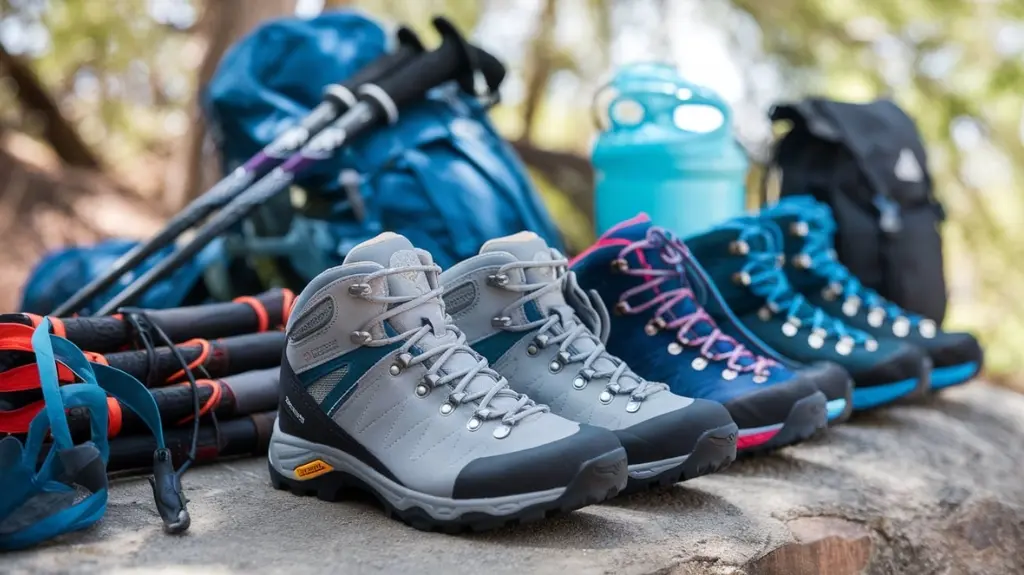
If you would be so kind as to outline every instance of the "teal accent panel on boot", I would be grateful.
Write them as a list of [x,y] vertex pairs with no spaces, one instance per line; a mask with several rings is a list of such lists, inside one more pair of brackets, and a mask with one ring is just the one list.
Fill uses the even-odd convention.
[[654,223],[683,236],[702,231],[712,226],[745,213],[746,177],[749,164],[745,153],[732,136],[732,113],[724,100],[714,91],[688,82],[669,64],[645,63],[621,67],[611,81],[599,90],[594,102],[594,116],[600,130],[592,152],[592,160],[596,173],[595,194],[597,233],[601,234],[619,222],[640,212],[647,213]]

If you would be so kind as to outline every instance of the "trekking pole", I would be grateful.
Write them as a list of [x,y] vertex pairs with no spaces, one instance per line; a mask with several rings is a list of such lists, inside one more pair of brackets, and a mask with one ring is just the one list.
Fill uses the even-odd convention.
[[[230,457],[262,455],[266,454],[277,413],[273,410],[220,422],[216,425],[208,424],[201,426],[198,437],[195,464],[202,464]],[[152,471],[155,440],[150,434],[120,437],[109,441],[110,455],[106,471],[111,475],[130,475],[137,472],[148,473]],[[188,456],[192,439],[191,429],[169,429],[165,433],[165,444],[170,451],[175,465],[180,465]]]
[[284,132],[259,152],[170,219],[166,226],[150,239],[132,249],[117,260],[108,272],[90,282],[49,314],[56,317],[69,316],[78,311],[87,302],[115,283],[126,273],[139,265],[148,257],[167,246],[214,211],[225,205],[255,181],[286,160],[314,136],[332,123],[358,101],[353,91],[359,86],[375,81],[398,68],[424,50],[416,34],[404,26],[396,32],[400,47],[393,53],[384,55],[356,73],[347,81],[327,86],[323,101],[296,126]]
[[[274,368],[252,371],[219,379],[197,379],[199,410],[195,409],[193,391],[188,383],[149,390],[158,407],[161,420],[165,428],[179,427],[191,422],[197,416],[202,417],[211,413],[219,419],[225,419],[273,410],[278,403],[280,368]],[[126,404],[112,397],[108,397],[108,438],[149,432],[149,428],[144,420]],[[0,411],[0,433],[23,434],[27,433],[32,420],[44,407],[44,401],[37,400],[20,408]],[[79,406],[67,410],[68,424],[73,438],[87,440],[92,432],[92,416],[87,408]]]
[[215,238],[233,226],[254,209],[289,187],[300,173],[314,163],[328,158],[350,140],[361,135],[382,121],[397,122],[400,107],[423,96],[427,91],[450,80],[458,80],[463,89],[481,96],[498,86],[504,74],[503,66],[492,56],[481,50],[474,50],[448,20],[436,17],[433,22],[443,39],[441,47],[413,58],[404,66],[375,82],[367,82],[357,88],[358,102],[341,117],[315,137],[296,154],[251,186],[205,223],[190,241],[138,278],[124,290],[101,307],[96,315],[105,315],[130,302],[201,250]]
[[[233,301],[159,310],[147,310],[143,324],[150,322],[160,327],[175,344],[198,338],[208,340],[277,329],[285,325],[295,296],[289,290],[275,289],[257,295],[237,298]],[[132,348],[137,342],[134,327],[123,315],[98,317],[50,318],[51,332],[69,340],[81,349],[97,353],[112,353]],[[35,327],[42,318],[31,314],[18,313],[14,314],[0,314],[0,323],[13,323]]]
[[[284,331],[276,331],[230,337],[211,341],[199,339],[175,346],[196,377],[224,377],[250,371],[279,366],[286,339]],[[148,387],[159,387],[183,381],[185,377],[183,367],[169,347],[156,347],[153,353],[143,350],[107,354],[102,356],[110,366],[121,370],[138,379]]]

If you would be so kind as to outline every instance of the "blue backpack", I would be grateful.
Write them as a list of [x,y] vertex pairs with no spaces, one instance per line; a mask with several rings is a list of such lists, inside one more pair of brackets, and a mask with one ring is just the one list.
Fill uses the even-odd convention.
[[[291,198],[282,197],[253,216],[235,237],[228,238],[229,250],[251,257],[267,256],[288,269],[304,283],[330,265],[337,265],[352,246],[387,229],[405,235],[419,247],[430,251],[439,265],[448,266],[475,254],[487,239],[530,229],[561,249],[561,240],[519,160],[488,120],[486,106],[448,84],[432,91],[423,101],[403,108],[398,123],[373,130],[303,176]],[[227,172],[242,164],[284,130],[296,124],[320,102],[326,85],[342,81],[387,51],[392,35],[378,22],[357,11],[328,12],[312,19],[287,18],[267,23],[245,37],[228,52],[205,91],[204,107]]]
[[[45,315],[72,296],[77,290],[112,267],[118,259],[139,243],[131,240],[109,239],[90,246],[77,246],[59,249],[46,254],[34,268],[24,286],[19,311]],[[202,303],[212,295],[230,299],[229,295],[219,294],[226,288],[212,289],[226,283],[227,267],[222,242],[216,240],[185,264],[176,269],[170,276],[143,293],[137,302],[139,308],[162,309]],[[147,259],[131,273],[125,275],[116,283],[85,306],[80,312],[86,314],[101,306],[136,278],[172,252],[174,248],[169,246]]]

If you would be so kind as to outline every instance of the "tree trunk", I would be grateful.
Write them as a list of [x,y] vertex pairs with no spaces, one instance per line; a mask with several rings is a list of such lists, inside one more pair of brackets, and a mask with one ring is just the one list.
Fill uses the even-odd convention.
[[221,175],[219,161],[216,151],[206,132],[206,125],[200,108],[201,96],[226,51],[238,40],[263,22],[279,17],[294,14],[297,0],[208,0],[197,29],[200,39],[205,45],[205,52],[197,73],[196,92],[191,108],[191,123],[181,148],[181,156],[171,163],[173,172],[168,178],[175,178],[177,174],[181,175],[179,181],[169,181],[167,187],[168,202],[175,208],[182,207],[214,184]]
[[523,131],[520,138],[523,142],[529,143],[532,139],[534,122],[541,102],[546,91],[550,77],[554,70],[554,31],[556,23],[556,14],[557,2],[553,0],[546,0],[539,19],[538,30],[534,40],[531,45],[528,63],[528,77],[526,83],[526,93],[524,101],[523,124]]
[[16,95],[25,115],[37,114],[42,122],[43,132],[42,136],[66,165],[85,168],[100,169],[101,163],[97,157],[81,138],[74,127],[62,114],[57,104],[51,97],[32,69],[18,58],[12,55],[0,43],[0,65],[16,86]]

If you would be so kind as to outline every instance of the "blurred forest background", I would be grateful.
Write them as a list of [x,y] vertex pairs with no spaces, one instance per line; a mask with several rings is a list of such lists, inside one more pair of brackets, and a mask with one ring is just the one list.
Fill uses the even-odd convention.
[[594,134],[588,100],[614,65],[651,60],[675,62],[691,80],[717,90],[734,106],[737,136],[754,158],[753,181],[773,135],[765,114],[772,102],[814,93],[854,102],[890,94],[916,118],[930,146],[930,167],[951,218],[944,228],[952,303],[950,324],[978,331],[988,347],[989,377],[1014,383],[1013,373],[1024,373],[1024,265],[1024,160],[1024,2],[1018,0],[426,0],[0,0],[0,239],[7,248],[0,265],[0,309],[13,309],[27,272],[45,250],[109,236],[143,237],[217,177],[216,155],[207,141],[195,98],[229,45],[264,19],[297,13],[309,17],[324,9],[353,6],[388,20],[407,23],[430,38],[429,18],[437,12],[449,16],[483,46],[503,58],[511,71],[493,118],[532,169],[547,202],[574,249],[591,241],[592,181],[587,155]]

